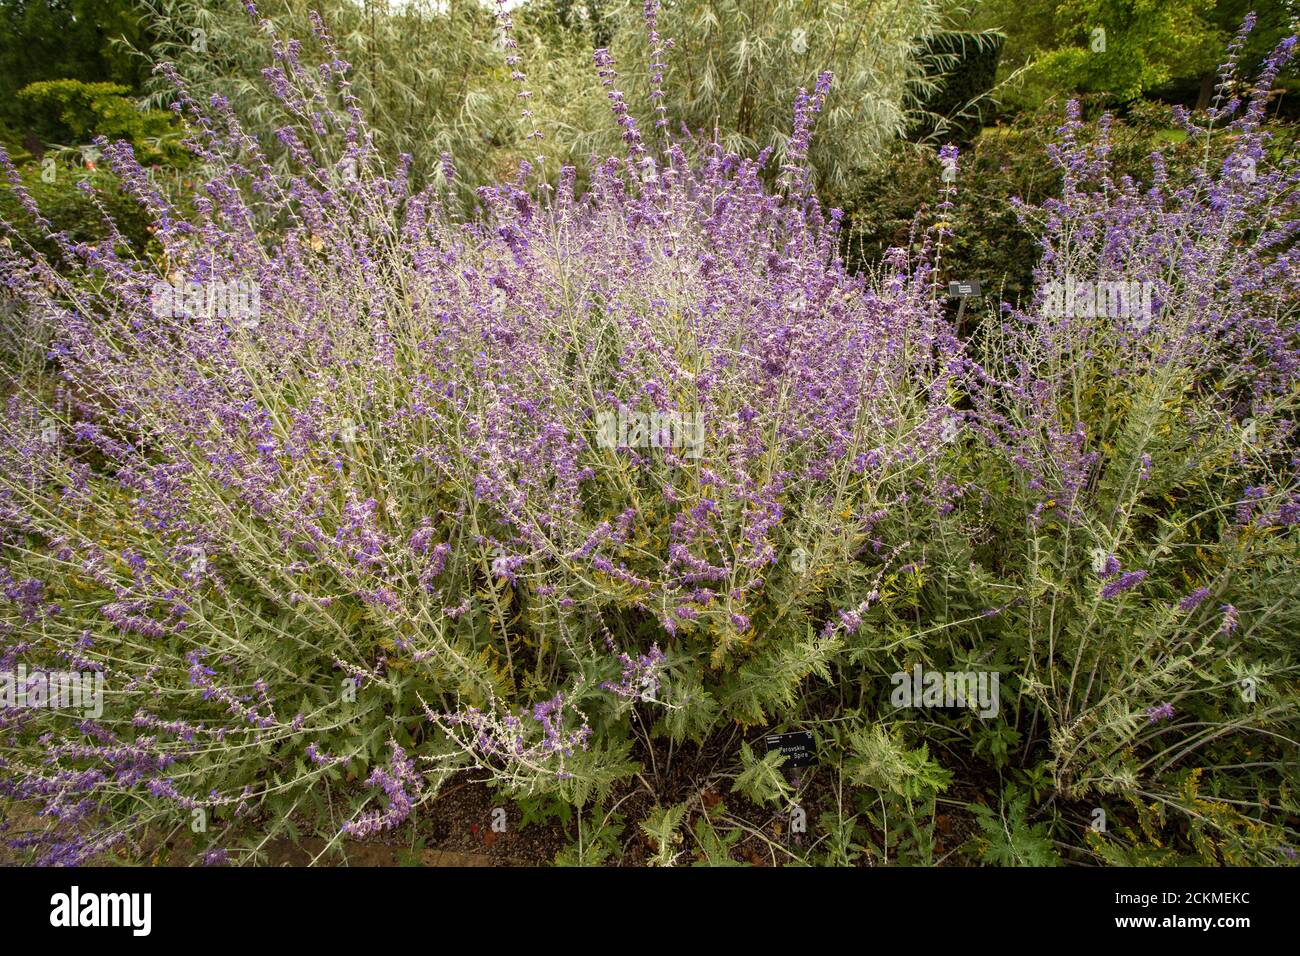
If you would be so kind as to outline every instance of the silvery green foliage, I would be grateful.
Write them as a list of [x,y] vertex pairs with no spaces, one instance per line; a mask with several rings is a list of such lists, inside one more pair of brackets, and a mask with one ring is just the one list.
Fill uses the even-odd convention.
[[[949,5],[935,0],[848,0],[831,3],[785,0],[759,4],[731,1],[674,0],[658,10],[658,33],[672,44],[662,56],[664,103],[675,129],[679,122],[710,137],[716,128],[726,148],[746,155],[773,148],[777,168],[786,161],[790,134],[789,107],[800,87],[811,87],[820,73],[830,70],[835,76],[811,154],[820,187],[841,194],[856,168],[875,162],[889,142],[912,124],[910,109],[929,84],[924,80],[918,40],[943,26]],[[657,60],[640,19],[642,2],[627,0],[617,7],[619,28],[612,51],[624,70]],[[632,101],[646,105],[645,126],[651,118],[650,84],[644,76]]]
[[[601,119],[602,98],[591,67],[591,47],[586,34],[576,30],[543,33],[516,22],[513,32],[530,86],[541,92],[529,101],[536,118],[530,125],[520,120],[519,87],[504,68],[500,26],[492,5],[470,0],[415,0],[398,4],[344,0],[262,0],[251,17],[241,0],[146,0],[160,42],[147,53],[156,61],[174,62],[197,98],[218,94],[228,98],[247,130],[272,145],[275,131],[287,121],[281,103],[267,92],[261,73],[272,33],[296,39],[309,59],[325,55],[312,14],[317,12],[337,47],[337,55],[351,64],[352,91],[365,115],[376,146],[391,163],[408,153],[416,182],[446,182],[443,155],[454,156],[462,198],[472,197],[472,188],[506,175],[522,157],[535,162],[540,154],[552,176],[561,162],[584,164],[594,147],[607,147],[613,139]],[[169,103],[173,86],[162,78],[154,83],[152,101]],[[288,155],[272,146],[271,160],[281,172],[290,169]],[[547,134],[540,141],[528,138],[535,127]]]

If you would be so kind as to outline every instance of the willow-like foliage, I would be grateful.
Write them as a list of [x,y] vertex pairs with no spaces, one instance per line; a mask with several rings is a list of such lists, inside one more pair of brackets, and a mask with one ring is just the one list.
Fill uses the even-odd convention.
[[[830,3],[809,0],[722,0],[718,2],[674,1],[659,11],[659,33],[674,42],[666,54],[663,82],[668,115],[694,130],[718,131],[726,148],[748,154],[772,147],[778,168],[786,161],[791,107],[800,88],[812,89],[818,74],[828,70],[835,76],[810,156],[821,187],[837,194],[846,188],[855,169],[877,162],[887,143],[909,127],[919,100],[935,81],[924,68],[925,48],[921,39],[941,28],[951,4],[935,0],[852,0]],[[621,5],[614,51],[619,66],[651,62],[639,4],[627,0]],[[645,102],[645,96],[628,96],[631,103]],[[649,76],[642,66],[639,77],[644,83]]]

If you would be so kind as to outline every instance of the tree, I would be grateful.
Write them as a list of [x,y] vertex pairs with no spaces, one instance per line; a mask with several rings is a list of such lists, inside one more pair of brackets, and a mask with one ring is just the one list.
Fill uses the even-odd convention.
[[[261,76],[272,57],[271,36],[301,41],[301,62],[309,66],[328,56],[314,32],[310,14],[318,12],[342,58],[351,64],[347,76],[381,152],[391,161],[409,153],[415,182],[442,175],[441,155],[452,156],[464,196],[472,197],[471,187],[512,175],[520,159],[543,156],[543,165],[555,172],[560,162],[582,162],[596,143],[589,131],[608,127],[601,93],[591,62],[591,38],[580,35],[581,15],[595,4],[552,4],[549,18],[517,13],[512,31],[526,80],[513,80],[492,8],[475,0],[414,0],[401,4],[375,0],[262,0],[257,9],[270,30],[248,15],[240,0],[150,0],[161,40],[153,52],[156,60],[174,62],[196,98],[223,94],[248,128],[275,154],[275,130],[288,121]],[[159,78],[150,86],[155,103],[164,103],[175,93],[170,83]],[[520,92],[531,92],[532,123],[522,121]],[[535,127],[545,134],[540,141],[528,138]]]
[[1056,94],[1094,93],[1120,100],[1130,100],[1140,95],[1155,94],[1207,105],[1214,86],[1217,66],[1248,13],[1258,9],[1257,23],[1240,56],[1249,73],[1280,40],[1295,29],[1298,7],[1295,0],[1260,3],[1254,0],[1063,0],[986,0],[972,23],[979,28],[1002,27],[1009,36],[1002,63],[1005,70],[1031,66],[1020,99],[1023,106]]
[[1056,9],[1062,45],[1051,51],[1038,63],[1037,69],[1059,87],[1081,92],[1109,93],[1120,99],[1132,99],[1185,73],[1196,75],[1213,70],[1227,38],[1202,16],[1203,4],[1198,0],[1068,0]]
[[88,142],[99,134],[111,141],[129,140],[142,162],[147,164],[161,161],[182,162],[184,157],[179,148],[179,136],[172,114],[158,110],[141,110],[130,97],[126,87],[112,83],[88,83],[71,79],[61,79],[30,84],[19,91],[18,97],[33,118],[31,128],[43,143],[68,145]]
[[89,83],[110,82],[125,86],[130,93],[138,90],[147,74],[147,64],[131,50],[151,42],[135,0],[0,0],[0,122],[26,132],[33,118],[28,104],[18,99],[18,92],[33,82],[73,79]]
[[[911,125],[914,104],[934,83],[926,77],[919,55],[922,40],[942,27],[946,5],[938,0],[846,0],[834,3],[788,0],[757,4],[733,0],[675,0],[658,11],[658,32],[673,44],[663,57],[666,116],[710,135],[716,128],[728,149],[750,154],[771,146],[777,168],[784,160],[791,129],[792,105],[800,88],[812,89],[820,72],[831,71],[835,77],[813,140],[811,156],[821,187],[835,194],[846,189],[855,170],[879,160],[887,144]],[[648,102],[651,55],[640,0],[624,0],[617,8],[618,29],[613,50],[617,68],[635,82],[636,95],[627,96],[632,107]],[[642,123],[654,122],[649,110],[642,109]]]

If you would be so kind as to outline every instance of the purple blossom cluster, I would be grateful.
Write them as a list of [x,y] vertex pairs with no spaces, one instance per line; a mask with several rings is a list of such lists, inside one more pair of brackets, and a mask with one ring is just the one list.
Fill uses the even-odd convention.
[[536,703],[530,713],[500,713],[471,706],[450,714],[436,714],[426,708],[427,717],[439,726],[482,766],[502,773],[505,779],[526,779],[536,773],[558,780],[571,778],[568,762],[575,754],[588,750],[592,731],[585,716],[574,706],[572,699],[562,692],[547,700]]
[[1101,590],[1101,598],[1108,600],[1113,599],[1139,585],[1148,576],[1148,572],[1144,570],[1118,573],[1116,577],[1104,586]]
[[408,818],[423,786],[423,778],[415,769],[414,762],[394,741],[391,745],[392,751],[388,767],[375,767],[367,781],[368,785],[382,789],[387,799],[385,809],[365,812],[343,825],[343,832],[353,837],[362,838],[399,825]]
[[624,653],[617,655],[622,668],[619,681],[605,681],[599,686],[626,700],[646,702],[653,700],[659,690],[662,672],[666,658],[656,643],[648,652],[634,657]]
[[1165,703],[1147,708],[1146,713],[1148,718],[1148,722],[1152,724],[1171,719],[1174,715],[1174,706],[1170,703]]

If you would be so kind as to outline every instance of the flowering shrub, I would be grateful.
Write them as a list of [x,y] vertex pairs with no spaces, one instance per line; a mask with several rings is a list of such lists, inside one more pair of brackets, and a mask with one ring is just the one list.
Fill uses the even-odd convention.
[[[221,98],[198,104],[176,89],[197,156],[214,171],[187,217],[153,187],[126,144],[103,144],[112,171],[152,217],[162,257],[142,261],[119,242],[88,244],[53,233],[54,258],[16,242],[0,247],[0,274],[49,359],[13,372],[0,449],[1,665],[102,672],[107,694],[101,717],[38,708],[0,710],[0,794],[34,803],[57,826],[11,838],[44,862],[77,862],[139,835],[188,825],[206,859],[255,859],[262,835],[305,822],[332,837],[370,835],[410,820],[452,774],[470,767],[516,797],[550,793],[581,808],[642,767],[653,736],[700,744],[727,728],[846,721],[844,773],[852,784],[927,803],[949,781],[888,702],[887,674],[919,664],[1000,671],[1008,701],[987,724],[968,712],[942,718],[971,761],[1023,768],[1045,762],[1062,801],[1131,799],[1148,835],[1173,811],[1212,821],[1197,850],[1271,859],[1290,838],[1256,794],[1294,776],[1295,396],[1294,162],[1269,163],[1262,100],[1222,103],[1210,118],[1239,138],[1226,166],[1185,185],[1107,180],[1104,146],[1083,150],[1062,130],[1063,198],[1047,205],[1041,280],[1153,282],[1156,315],[1140,329],[1097,314],[1008,313],[971,344],[958,340],[939,292],[954,182],[943,184],[939,220],[870,279],[848,273],[836,256],[839,212],[819,207],[806,166],[808,142],[831,77],[799,96],[778,190],[763,187],[764,154],[750,160],[637,128],[608,55],[596,58],[628,150],[593,165],[581,196],[570,168],[554,184],[536,183],[526,163],[513,181],[479,191],[482,214],[467,222],[448,212],[444,186],[417,192],[378,159],[338,58],[307,68],[287,41],[267,74],[287,116],[277,136],[296,160],[292,175],[277,174]],[[153,307],[162,288],[253,283],[257,311]],[[745,746],[737,787],[760,801],[785,784]],[[1091,851],[1119,858],[1142,840],[1099,835]],[[312,144],[328,130],[348,144],[344,156],[321,155]],[[42,219],[3,158],[28,217]],[[607,441],[609,415],[637,423]],[[659,424],[698,421],[702,437]]]
[[[1030,750],[1025,724],[1051,742],[1046,757],[1061,797],[1095,802],[1119,798],[1160,817],[1186,815],[1200,856],[1225,861],[1282,860],[1294,835],[1266,822],[1270,799],[1259,796],[1294,779],[1296,712],[1296,534],[1298,481],[1295,424],[1297,385],[1296,158],[1270,165],[1270,135],[1260,126],[1271,80],[1295,50],[1292,37],[1267,63],[1246,100],[1231,98],[1233,62],[1223,68],[1219,97],[1204,118],[1179,117],[1192,140],[1232,144],[1221,162],[1206,163],[1185,182],[1170,182],[1156,153],[1150,184],[1109,176],[1106,138],[1089,147],[1077,141],[1078,116],[1072,113],[1051,156],[1062,174],[1062,195],[1025,215],[1042,224],[1044,253],[1036,274],[1040,291],[1077,279],[1140,282],[1155,300],[1150,314],[1119,314],[1085,302],[1072,310],[1046,308],[1044,293],[1026,313],[1003,307],[1003,322],[985,328],[971,387],[974,457],[953,470],[975,490],[943,523],[935,595],[953,603],[982,593],[995,612],[974,644],[1018,673],[1016,740]],[[1171,849],[1157,850],[1159,827],[1144,819],[1136,858],[1115,835],[1089,834],[1109,859],[1171,859]],[[1261,759],[1262,775],[1236,773],[1230,766],[1243,752]],[[997,548],[958,530],[980,526]],[[1019,507],[992,507],[991,496]]]

